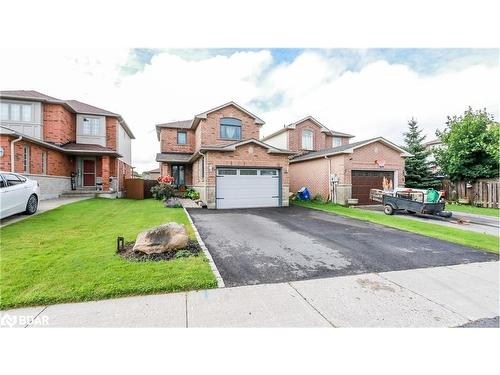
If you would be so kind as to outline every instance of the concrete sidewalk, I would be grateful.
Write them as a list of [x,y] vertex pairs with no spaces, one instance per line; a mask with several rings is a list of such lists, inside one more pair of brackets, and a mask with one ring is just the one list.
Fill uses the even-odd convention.
[[499,262],[484,262],[460,265],[319,279],[287,283],[258,285],[169,294],[133,297],[91,302],[55,305],[2,311],[0,321],[2,327],[231,327],[455,327],[464,325],[475,326],[474,322],[481,321],[477,326],[484,326],[484,322],[497,325],[498,319],[489,319],[499,316]]
[[68,204],[87,199],[90,197],[75,197],[73,198],[60,198],[45,200],[40,201],[37,212],[33,215],[18,214],[10,216],[4,219],[0,220],[0,228],[4,227],[11,224],[24,220],[28,218],[59,207]]

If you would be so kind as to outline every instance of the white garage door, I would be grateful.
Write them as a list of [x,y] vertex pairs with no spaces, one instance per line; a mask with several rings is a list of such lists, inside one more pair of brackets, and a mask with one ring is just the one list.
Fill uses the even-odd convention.
[[216,200],[218,209],[231,208],[270,207],[276,207],[280,205],[279,169],[247,169],[225,168],[217,168],[216,191]]

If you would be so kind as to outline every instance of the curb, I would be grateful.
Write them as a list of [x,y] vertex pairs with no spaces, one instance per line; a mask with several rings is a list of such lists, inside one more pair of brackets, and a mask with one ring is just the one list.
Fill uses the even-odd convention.
[[196,238],[198,242],[209,262],[211,268],[216,278],[217,282],[217,288],[224,288],[225,284],[209,251],[202,239],[191,217],[185,207],[183,207],[184,212],[185,212],[194,231]]

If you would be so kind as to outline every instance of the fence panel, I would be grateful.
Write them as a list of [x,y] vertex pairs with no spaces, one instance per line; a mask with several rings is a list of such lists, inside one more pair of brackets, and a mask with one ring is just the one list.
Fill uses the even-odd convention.
[[443,190],[445,190],[447,199],[454,201],[460,199],[468,200],[470,204],[493,208],[499,208],[500,188],[500,183],[498,179],[483,179],[469,184],[465,181],[460,181],[452,182],[447,180],[443,181]]

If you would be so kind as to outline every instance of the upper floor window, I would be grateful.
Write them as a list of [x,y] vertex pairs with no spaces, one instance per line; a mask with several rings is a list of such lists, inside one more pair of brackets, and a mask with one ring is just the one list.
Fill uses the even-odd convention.
[[6,102],[1,102],[1,120],[5,121],[20,122],[34,122],[33,115],[33,105],[31,104],[12,103]]
[[177,134],[177,144],[178,144],[182,145],[187,144],[187,132],[183,131],[178,131]]
[[224,139],[241,140],[241,128],[242,124],[239,119],[231,118],[222,118],[220,121],[220,138]]
[[302,133],[302,148],[308,150],[312,150],[313,148],[313,131],[305,129]]
[[89,117],[84,117],[83,120],[83,135],[98,136],[100,133],[100,120],[99,118]]
[[338,137],[333,137],[332,142],[332,147],[336,147],[341,146],[342,143],[342,139]]

